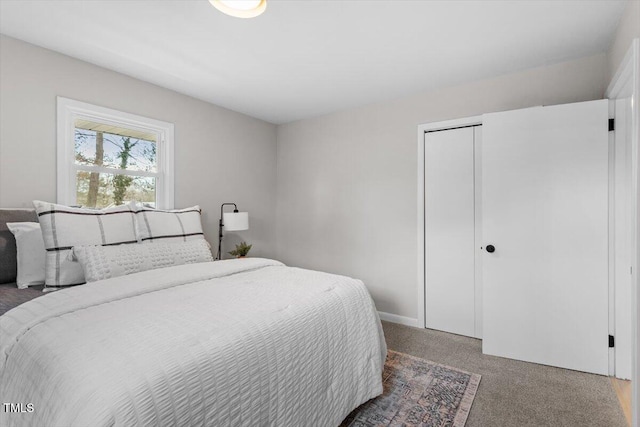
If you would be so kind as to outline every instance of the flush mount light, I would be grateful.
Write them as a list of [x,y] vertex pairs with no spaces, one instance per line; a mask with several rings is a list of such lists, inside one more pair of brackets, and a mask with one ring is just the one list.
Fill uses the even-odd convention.
[[266,7],[266,0],[208,0],[215,8],[224,13],[231,16],[241,18],[250,18],[257,17],[265,11]]

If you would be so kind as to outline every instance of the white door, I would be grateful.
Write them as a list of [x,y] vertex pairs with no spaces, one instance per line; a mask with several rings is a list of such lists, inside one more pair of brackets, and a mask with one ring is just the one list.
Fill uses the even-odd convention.
[[474,231],[475,227],[474,200],[474,127],[460,128],[425,133],[425,229],[426,327],[468,336],[476,336],[475,326],[475,250]]
[[[572,104],[527,109],[484,115],[483,120],[482,166],[483,254],[483,353],[606,375],[608,368],[608,100]],[[488,252],[489,244],[496,250]]]

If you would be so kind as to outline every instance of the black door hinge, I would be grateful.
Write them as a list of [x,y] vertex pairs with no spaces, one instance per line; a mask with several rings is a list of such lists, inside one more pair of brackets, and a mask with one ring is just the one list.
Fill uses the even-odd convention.
[[610,118],[609,120],[608,118],[608,131],[610,131],[610,132],[615,130],[615,120],[614,118]]
[[609,348],[613,348],[615,344],[615,340],[613,335],[609,335],[608,338],[608,346]]

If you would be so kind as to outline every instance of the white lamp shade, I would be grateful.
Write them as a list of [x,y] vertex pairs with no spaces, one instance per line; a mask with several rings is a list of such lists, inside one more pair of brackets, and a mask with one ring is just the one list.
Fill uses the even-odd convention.
[[230,213],[228,212],[223,214],[223,226],[226,231],[240,231],[249,229],[249,223],[248,212],[236,212]]

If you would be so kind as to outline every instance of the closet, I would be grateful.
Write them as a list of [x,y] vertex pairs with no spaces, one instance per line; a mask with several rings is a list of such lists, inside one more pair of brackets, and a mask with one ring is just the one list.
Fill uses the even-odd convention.
[[608,371],[608,259],[609,171],[608,100],[579,103],[485,114],[480,125],[424,132],[424,239],[425,327],[483,339],[483,353],[521,360],[606,375]]
[[427,285],[426,312],[426,324],[428,328],[474,337],[481,338],[481,277],[476,277],[477,257],[476,226],[476,193],[475,176],[480,160],[475,157],[481,145],[481,126],[467,126],[459,128],[427,132],[424,136],[425,170],[425,269]]

